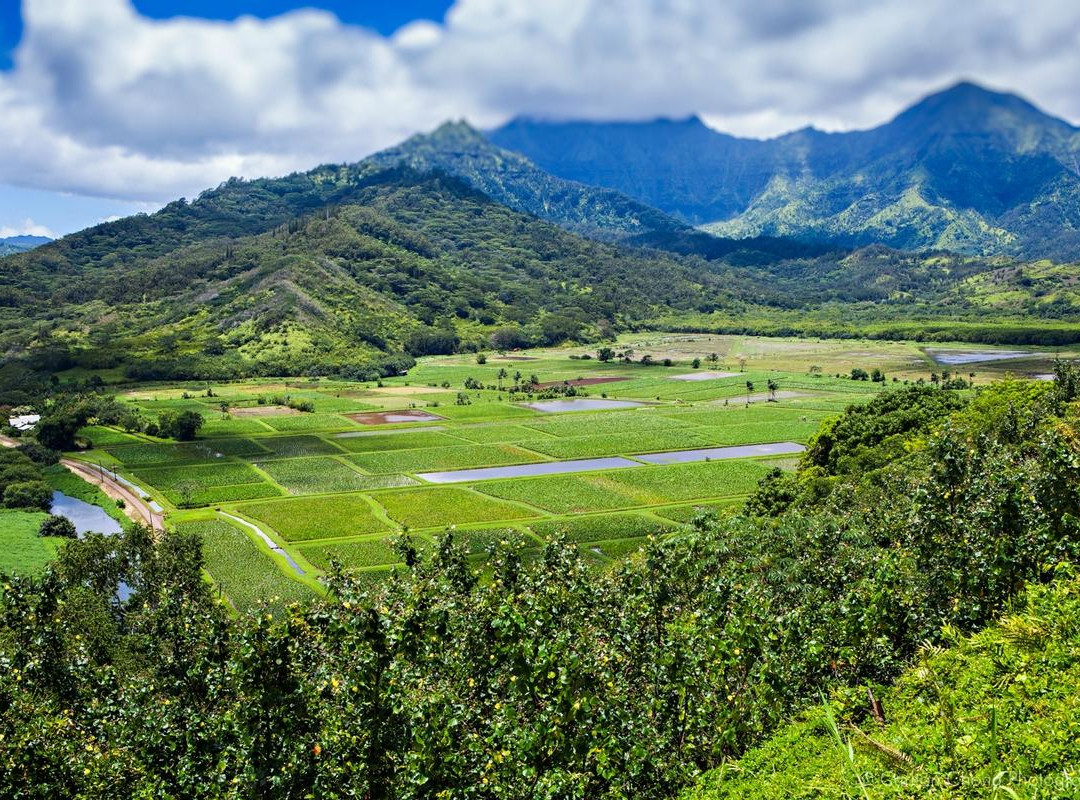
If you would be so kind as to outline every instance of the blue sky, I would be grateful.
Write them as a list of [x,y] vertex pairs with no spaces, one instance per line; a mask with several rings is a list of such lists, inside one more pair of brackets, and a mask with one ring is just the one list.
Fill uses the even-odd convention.
[[697,114],[715,129],[745,136],[770,137],[807,125],[837,131],[880,124],[920,97],[964,78],[1018,93],[1075,124],[1079,121],[1080,4],[1073,0],[986,0],[969,4],[923,0],[454,0],[274,0],[0,0],[0,235],[40,231],[64,233],[116,216],[154,208],[181,196],[190,198],[228,178],[283,175],[322,163],[349,163],[451,119],[465,119],[478,128],[495,127],[518,115],[563,119],[636,120]]
[[[186,16],[222,20],[233,20],[243,15],[270,18],[307,5],[332,12],[344,23],[373,29],[387,37],[407,23],[419,19],[441,22],[453,0],[328,0],[324,2],[298,3],[293,0],[136,0],[134,6],[142,15],[154,19],[167,19],[178,16]],[[95,197],[69,193],[60,193],[0,184],[0,237],[25,233],[52,235],[75,231],[110,218],[153,210],[159,203]],[[12,56],[23,30],[19,0],[0,0],[0,71],[13,67]]]
[[[279,15],[306,5],[330,11],[345,23],[372,28],[385,35],[391,34],[405,24],[416,19],[425,19],[441,22],[446,12],[452,4],[452,0],[328,0],[324,2],[298,3],[293,0],[136,0],[135,7],[145,16],[156,19],[166,19],[180,15],[223,20],[231,20],[246,14],[265,18]],[[10,68],[12,52],[18,42],[22,32],[20,0],[0,0],[0,68]]]

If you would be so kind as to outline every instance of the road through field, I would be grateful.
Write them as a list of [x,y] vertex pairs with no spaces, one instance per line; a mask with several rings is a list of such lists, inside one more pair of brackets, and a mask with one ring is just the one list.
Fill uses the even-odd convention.
[[[87,482],[97,485],[105,494],[114,499],[123,499],[125,504],[124,512],[129,518],[138,523],[150,525],[152,529],[159,532],[164,530],[163,515],[151,509],[142,497],[125,485],[114,479],[107,473],[96,469],[87,464],[63,457],[60,462],[63,466]],[[0,446],[12,448],[17,447],[20,442],[9,437],[0,435]]]

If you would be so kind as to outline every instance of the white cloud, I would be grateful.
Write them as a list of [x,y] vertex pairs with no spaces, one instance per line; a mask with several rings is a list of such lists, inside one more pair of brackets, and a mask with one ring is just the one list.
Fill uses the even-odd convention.
[[549,0],[458,0],[443,25],[415,21],[389,38],[341,23],[328,13],[303,9],[268,21],[247,17],[230,23],[182,18],[155,22],[139,16],[127,0],[24,0],[25,33],[12,71],[0,74],[0,183],[152,202],[193,194],[232,175],[278,174],[328,161],[352,161],[448,118],[466,117],[478,125],[494,125],[517,113],[566,118],[643,118],[701,113],[712,125],[746,135],[770,135],[811,123],[834,130],[880,123],[919,95],[964,76],[1023,93],[1053,112],[1080,121],[1074,76],[1080,73],[1080,5],[1070,0],[1031,0],[1020,9],[1013,0],[990,0],[960,5],[929,0],[804,0],[796,5],[785,0]]
[[13,226],[5,225],[0,225],[0,239],[9,237],[29,235],[30,236],[42,236],[52,238],[56,238],[56,234],[46,226],[36,223],[32,218],[26,218],[21,224]]

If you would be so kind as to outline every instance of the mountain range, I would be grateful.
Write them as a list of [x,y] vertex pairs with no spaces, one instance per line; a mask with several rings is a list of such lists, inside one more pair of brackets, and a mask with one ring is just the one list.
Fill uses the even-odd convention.
[[[883,128],[848,135],[804,131],[764,143],[715,134],[699,121],[615,124],[517,122],[486,135],[456,121],[353,164],[324,166],[279,178],[232,179],[190,201],[176,200],[158,211],[99,225],[0,260],[0,373],[16,362],[44,374],[70,367],[117,368],[136,378],[223,378],[257,374],[343,374],[372,377],[401,370],[412,356],[484,348],[599,340],[618,330],[653,328],[725,332],[1051,343],[1080,341],[1080,294],[1073,265],[1019,261],[1007,253],[1043,249],[1069,251],[1076,229],[1076,174],[1067,168],[1077,132],[1017,99],[964,85],[920,103]],[[781,186],[788,186],[788,205],[775,204]],[[947,246],[954,253],[906,253]]]
[[600,123],[517,119],[487,134],[493,145],[522,154],[546,172],[573,181],[613,189],[703,230],[730,237],[775,236],[853,246],[877,243],[908,250],[944,249],[970,254],[1074,259],[1080,251],[1080,129],[1049,115],[1016,95],[996,92],[965,82],[921,100],[884,125],[863,131],[828,133],[808,128],[769,140],[738,138],[712,130],[696,117],[675,121]]
[[48,243],[53,240],[48,237],[28,235],[19,235],[15,236],[0,238],[0,256],[21,252],[25,252]]

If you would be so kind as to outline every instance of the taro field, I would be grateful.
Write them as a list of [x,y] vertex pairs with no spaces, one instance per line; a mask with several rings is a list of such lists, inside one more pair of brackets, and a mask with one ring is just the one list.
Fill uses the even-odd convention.
[[[302,600],[324,591],[320,578],[334,568],[358,570],[373,581],[384,579],[401,562],[403,536],[422,554],[450,529],[480,570],[492,546],[519,546],[532,558],[552,536],[566,537],[599,567],[635,553],[649,537],[677,534],[702,514],[730,514],[772,468],[789,468],[824,420],[897,384],[844,377],[855,366],[914,371],[920,350],[900,352],[868,345],[866,359],[849,350],[846,363],[832,350],[812,369],[790,356],[770,360],[769,347],[748,348],[749,357],[740,357],[727,337],[655,337],[633,340],[634,361],[585,359],[585,349],[488,355],[485,364],[470,355],[425,358],[407,375],[367,384],[320,379],[203,384],[142,385],[119,390],[118,398],[149,420],[166,411],[196,410],[205,420],[195,441],[179,443],[98,425],[79,432],[87,448],[74,455],[135,485],[166,512],[166,524],[199,534],[204,542],[207,571],[221,597],[238,610]],[[808,340],[794,341],[803,360]],[[639,362],[650,351],[652,364]]]

